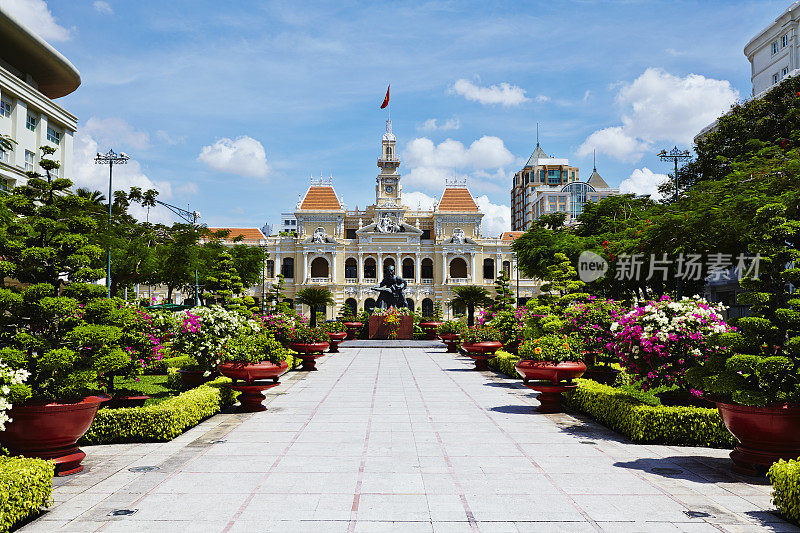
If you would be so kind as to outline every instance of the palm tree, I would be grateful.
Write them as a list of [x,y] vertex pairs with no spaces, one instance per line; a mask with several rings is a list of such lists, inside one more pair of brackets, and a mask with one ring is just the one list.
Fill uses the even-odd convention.
[[296,301],[310,307],[311,318],[310,323],[310,327],[316,327],[316,313],[319,308],[325,309],[328,306],[336,303],[330,290],[324,287],[306,287],[296,293]]
[[75,190],[75,194],[79,197],[90,200],[89,201],[93,204],[98,206],[103,204],[106,199],[104,195],[99,191],[95,190],[93,191],[89,189],[81,187]]
[[0,134],[0,151],[12,151],[16,142],[12,137]]
[[474,326],[474,315],[476,307],[483,307],[491,304],[492,300],[489,296],[489,291],[483,287],[475,285],[463,285],[461,286],[456,286],[452,289],[455,296],[449,303],[450,307],[463,306],[467,308],[468,312],[468,327]]

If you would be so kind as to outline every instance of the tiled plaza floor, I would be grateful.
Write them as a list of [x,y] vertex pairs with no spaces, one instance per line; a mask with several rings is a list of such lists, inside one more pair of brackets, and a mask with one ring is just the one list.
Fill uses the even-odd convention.
[[[323,357],[315,374],[292,373],[268,400],[268,411],[251,415],[219,414],[169,443],[86,447],[85,473],[55,480],[55,506],[21,531],[310,532],[497,532],[672,531],[701,532],[800,531],[773,515],[768,484],[731,475],[726,450],[633,445],[588,420],[568,415],[542,415],[535,412],[535,395],[516,381],[472,370],[471,361],[428,346],[395,348],[344,347],[341,353]],[[137,510],[133,515],[110,517],[109,513],[122,509]],[[141,473],[128,470],[137,466],[158,466],[158,470]]]

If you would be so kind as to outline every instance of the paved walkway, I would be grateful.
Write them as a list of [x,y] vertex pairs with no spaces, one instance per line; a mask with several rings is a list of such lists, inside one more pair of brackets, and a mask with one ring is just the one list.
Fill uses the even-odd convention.
[[[56,480],[53,508],[21,531],[305,532],[493,532],[673,531],[702,532],[799,531],[772,514],[768,484],[748,484],[730,473],[726,450],[633,445],[592,422],[566,415],[542,415],[534,412],[535,395],[516,381],[470,370],[472,362],[431,347],[381,348],[342,347],[342,353],[321,358],[318,373],[292,373],[268,400],[268,411],[251,415],[222,414],[214,417],[169,443],[86,447],[86,473]],[[130,516],[108,516],[120,509],[138,510]],[[136,466],[158,466],[151,472],[130,472]]]

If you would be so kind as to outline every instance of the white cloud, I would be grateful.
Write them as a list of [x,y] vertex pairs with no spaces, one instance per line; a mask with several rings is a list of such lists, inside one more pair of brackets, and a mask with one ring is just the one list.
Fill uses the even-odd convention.
[[108,2],[100,0],[96,0],[93,4],[94,9],[99,13],[107,15],[114,14],[112,6]]
[[186,139],[186,136],[174,136],[170,134],[163,130],[157,130],[156,135],[157,139],[163,143],[171,146],[184,143]]
[[0,0],[0,6],[6,11],[45,40],[52,41],[65,41],[71,39],[70,31],[57,23],[47,4],[44,0]]
[[227,138],[220,139],[212,145],[203,147],[197,159],[215,170],[243,176],[263,178],[267,177],[271,170],[268,164],[264,147],[260,142],[248,136],[242,136],[234,140]]
[[402,194],[403,204],[414,210],[418,209],[425,210],[429,210],[433,209],[435,198],[424,193],[416,191],[411,192],[403,192]]
[[440,123],[438,119],[432,118],[427,120],[421,125],[416,128],[425,131],[441,131],[458,130],[461,126],[460,120],[457,118],[446,119]]
[[82,128],[82,131],[95,139],[101,146],[101,151],[105,152],[107,148],[114,148],[117,152],[121,149],[145,149],[149,147],[150,141],[148,133],[135,128],[124,120],[119,118],[107,118],[103,119],[95,117],[90,117]]
[[550,99],[548,96],[539,94],[535,97],[535,101],[538,103],[544,103],[550,101]]
[[622,126],[614,126],[593,132],[578,149],[578,155],[585,156],[592,153],[593,149],[624,161],[638,161],[646,150],[651,150],[659,142],[673,143],[685,146],[690,145],[694,136],[705,126],[727,111],[740,95],[728,81],[709,78],[695,74],[679,77],[657,68],[649,68],[631,84],[622,84],[615,100],[623,111],[621,118]]
[[445,178],[454,176],[465,177],[464,170],[473,171],[473,179],[504,177],[503,167],[514,162],[514,157],[499,138],[491,136],[484,136],[475,141],[468,147],[456,140],[448,139],[436,145],[429,139],[424,137],[414,139],[405,147],[404,158],[410,170],[403,179],[407,183],[431,189],[437,189],[443,187]]
[[654,173],[649,168],[645,167],[641,169],[635,169],[632,173],[630,177],[622,181],[619,188],[621,193],[642,195],[649,194],[653,200],[660,200],[661,196],[658,191],[658,187],[664,182],[669,179],[669,175]]
[[498,237],[502,232],[511,230],[511,216],[510,207],[506,205],[496,204],[492,203],[486,195],[482,195],[475,199],[480,211],[484,213],[481,226],[481,232],[483,236],[490,237]]
[[499,84],[486,87],[479,86],[466,79],[458,79],[450,89],[451,93],[463,96],[468,100],[478,102],[482,104],[500,104],[504,106],[515,106],[523,103],[529,100],[525,95],[525,90],[517,86],[504,82]]

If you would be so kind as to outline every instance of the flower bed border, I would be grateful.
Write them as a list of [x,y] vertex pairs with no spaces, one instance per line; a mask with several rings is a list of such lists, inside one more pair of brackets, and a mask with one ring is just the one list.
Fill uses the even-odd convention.
[[[619,389],[584,379],[577,379],[578,389],[564,395],[567,406],[622,434],[635,443],[730,448],[736,442],[725,427],[717,409],[689,407],[653,406],[644,404]],[[498,352],[498,356],[489,362],[490,368],[509,377],[517,377],[514,365],[519,358],[506,352]]]
[[0,531],[8,531],[21,522],[38,514],[43,507],[51,504],[52,482],[55,466],[51,461],[39,459],[20,457],[0,457]]
[[773,486],[773,492],[772,497],[774,505],[779,509],[783,516],[791,520],[800,525],[800,459],[787,461],[781,460],[771,466],[767,474],[768,477]]

